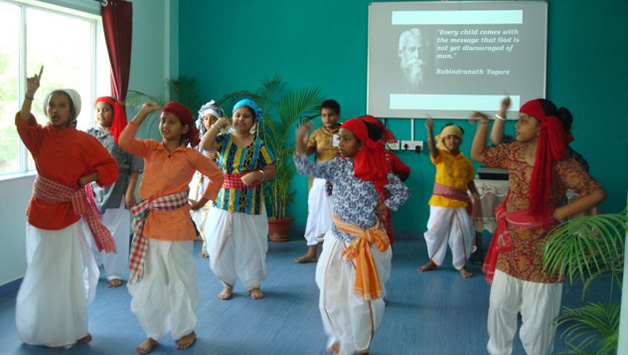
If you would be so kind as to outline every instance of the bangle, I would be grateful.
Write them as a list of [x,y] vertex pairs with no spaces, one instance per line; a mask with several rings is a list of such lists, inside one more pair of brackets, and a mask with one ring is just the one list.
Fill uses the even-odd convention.
[[34,100],[34,97],[29,97],[29,96],[25,94],[25,98],[32,101]]
[[498,114],[495,114],[495,118],[502,121],[506,121],[507,119]]
[[261,169],[257,171],[260,172],[262,175],[262,177],[260,181],[264,181],[265,179],[265,174],[263,170]]

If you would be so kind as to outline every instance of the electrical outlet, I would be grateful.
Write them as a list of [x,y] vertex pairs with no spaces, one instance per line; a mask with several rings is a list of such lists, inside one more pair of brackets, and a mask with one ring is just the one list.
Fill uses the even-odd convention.
[[423,148],[423,141],[416,141],[405,140],[401,141],[401,145],[400,150],[413,151],[419,152],[424,149]]
[[398,141],[394,142],[390,142],[386,143],[386,147],[390,150],[400,150],[400,142]]

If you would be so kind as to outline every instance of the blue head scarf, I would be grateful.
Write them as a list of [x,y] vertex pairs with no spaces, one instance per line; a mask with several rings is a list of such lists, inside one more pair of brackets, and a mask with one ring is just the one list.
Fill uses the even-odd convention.
[[248,99],[244,99],[239,101],[234,105],[232,112],[234,112],[239,108],[243,106],[244,106],[248,107],[254,111],[255,116],[255,120],[259,122],[262,118],[263,116],[263,112],[262,110],[257,103],[252,100]]

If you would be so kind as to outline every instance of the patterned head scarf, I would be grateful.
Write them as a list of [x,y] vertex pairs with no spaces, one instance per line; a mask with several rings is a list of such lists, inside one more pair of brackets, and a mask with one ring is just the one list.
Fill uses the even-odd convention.
[[391,170],[390,165],[386,159],[383,145],[379,142],[373,141],[369,136],[367,126],[363,117],[351,119],[343,123],[340,127],[350,131],[363,143],[363,147],[358,151],[354,157],[354,175],[364,181],[372,181],[378,193],[383,193],[384,187],[388,181],[388,174]]
[[190,146],[195,147],[200,142],[199,133],[198,129],[194,125],[193,119],[193,115],[190,110],[179,102],[170,102],[163,106],[160,112],[168,112],[173,114],[178,117],[183,125],[188,125],[188,129],[187,133],[182,136],[182,140],[189,142]]
[[101,97],[95,100],[94,108],[98,102],[104,102],[112,107],[113,111],[113,118],[111,126],[109,130],[115,142],[117,143],[120,135],[127,124],[127,119],[125,110],[123,105],[113,97]]
[[79,94],[76,90],[67,88],[65,89],[61,89],[55,90],[47,94],[43,102],[43,110],[47,115],[48,109],[49,101],[52,95],[62,92],[69,96],[74,109],[75,115],[74,117],[70,117],[69,124],[75,126],[76,126],[77,122],[77,118],[80,113],[81,109],[81,98]]
[[520,112],[537,119],[540,123],[540,133],[537,144],[535,161],[530,182],[530,212],[534,215],[541,214],[548,201],[550,188],[551,188],[553,163],[564,156],[566,148],[566,137],[563,126],[559,118],[555,116],[547,116],[543,107],[539,100],[532,100],[521,106]]

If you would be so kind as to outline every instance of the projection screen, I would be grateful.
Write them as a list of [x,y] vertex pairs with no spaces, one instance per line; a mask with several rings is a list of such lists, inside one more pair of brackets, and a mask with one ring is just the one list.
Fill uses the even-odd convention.
[[401,2],[371,3],[369,7],[368,47],[367,112],[377,117],[398,118],[413,118],[431,116],[437,118],[467,118],[472,110],[495,112],[505,94],[511,95],[512,103],[511,111],[516,112],[522,104],[531,99],[545,96],[546,79],[547,3],[543,1],[529,2],[520,1],[504,2],[439,2]]

